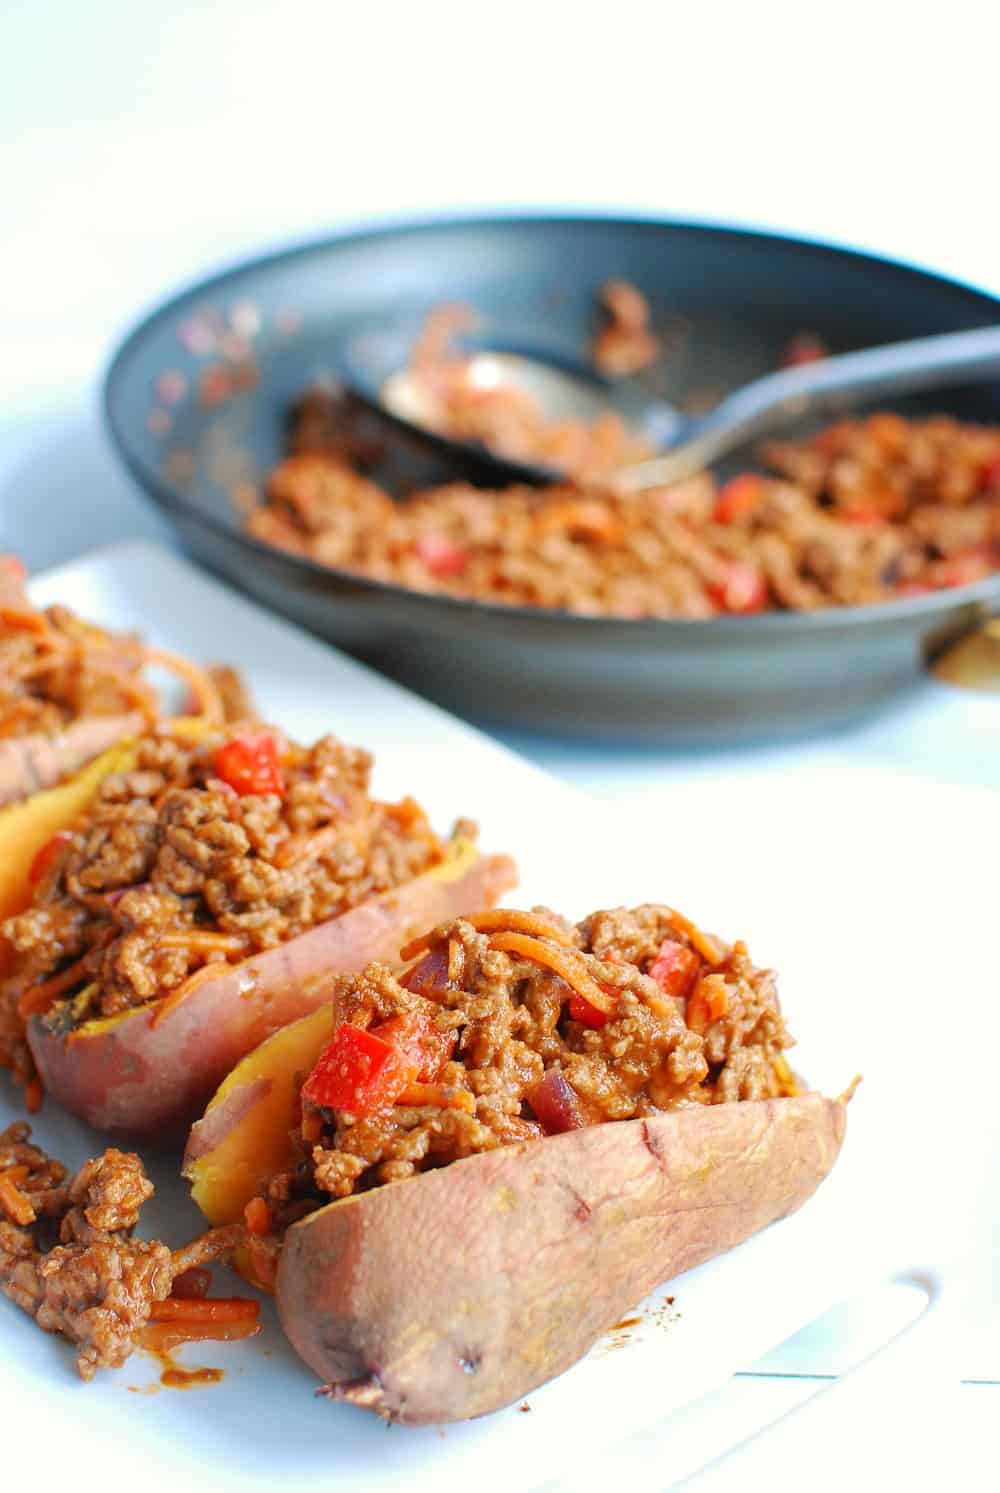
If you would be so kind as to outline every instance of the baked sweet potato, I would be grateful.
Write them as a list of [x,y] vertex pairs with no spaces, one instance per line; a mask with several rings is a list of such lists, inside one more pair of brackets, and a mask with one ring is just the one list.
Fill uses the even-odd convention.
[[513,862],[505,856],[482,856],[471,841],[456,841],[442,863],[416,879],[377,896],[275,948],[270,949],[194,986],[178,1004],[169,997],[64,1031],[57,1016],[32,1016],[27,1027],[28,1044],[47,1093],[97,1129],[152,1141],[170,1138],[197,1114],[225,1076],[243,1056],[278,1029],[327,1002],[335,975],[358,970],[373,960],[394,962],[406,937],[431,922],[493,903],[517,881]]
[[274,1286],[285,1332],[334,1397],[408,1425],[462,1420],[502,1408],[567,1368],[650,1289],[731,1247],[801,1206],[831,1170],[844,1137],[846,1102],[804,1091],[783,1056],[791,1042],[777,1000],[774,973],[754,966],[743,943],[726,945],[665,906],[597,912],[574,926],[546,910],[499,909],[440,926],[401,951],[419,960],[398,977],[378,965],[337,981],[330,1006],[276,1034],[234,1070],[189,1138],[184,1170],[199,1206],[215,1226],[245,1220],[249,1239],[235,1263],[255,1283]]
[[54,735],[35,732],[22,736],[0,740],[0,805],[14,803],[60,783],[119,741],[143,729],[144,718],[136,712],[122,714],[84,717]]
[[456,1161],[446,1168],[340,1200],[292,1226],[282,1248],[275,1291],[282,1326],[295,1348],[336,1398],[406,1424],[441,1423],[481,1416],[512,1403],[574,1364],[613,1323],[658,1285],[730,1248],[804,1204],[829,1172],[839,1153],[845,1126],[845,1104],[811,1092],[800,1097],[685,1109],[645,1119],[601,1125]]

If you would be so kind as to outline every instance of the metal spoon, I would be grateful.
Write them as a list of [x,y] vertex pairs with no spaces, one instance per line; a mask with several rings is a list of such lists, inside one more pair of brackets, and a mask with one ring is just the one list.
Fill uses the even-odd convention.
[[[591,421],[614,410],[665,454],[621,469],[612,480],[618,491],[633,492],[679,480],[749,442],[772,432],[792,419],[828,411],[856,398],[885,398],[1000,377],[1000,326],[909,340],[826,358],[807,365],[766,374],[733,392],[705,417],[687,417],[665,401],[650,400],[629,386],[611,390],[602,380],[567,371],[539,359],[498,351],[473,352],[468,361],[468,379],[484,388],[504,385],[521,389],[534,398],[548,418]],[[391,374],[379,391],[380,402],[396,418],[430,429],[427,403],[418,379],[404,367]],[[549,467],[513,459],[455,439],[449,444],[474,458],[479,467],[488,459],[508,478],[547,484],[563,475]]]

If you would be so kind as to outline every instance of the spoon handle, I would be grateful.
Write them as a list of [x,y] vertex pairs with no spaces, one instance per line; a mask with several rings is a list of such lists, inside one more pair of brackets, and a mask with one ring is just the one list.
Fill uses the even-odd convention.
[[847,395],[870,398],[893,396],[1000,376],[1000,326],[914,339],[823,359],[805,367],[778,371],[754,380],[725,399],[710,415],[681,429],[681,442],[663,456],[625,468],[615,478],[618,490],[632,492],[682,479],[748,441],[763,436],[789,420],[817,411]]

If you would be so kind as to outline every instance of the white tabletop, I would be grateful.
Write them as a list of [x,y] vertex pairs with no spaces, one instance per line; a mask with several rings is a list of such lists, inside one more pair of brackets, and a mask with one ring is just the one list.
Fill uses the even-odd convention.
[[[931,22],[900,0],[845,0],[832,12],[775,0],[733,9],[656,6],[622,0],[588,20],[581,7],[510,0],[499,10],[454,3],[360,7],[259,0],[177,0],[156,10],[112,0],[38,0],[0,14],[0,264],[0,548],[17,550],[37,570],[119,537],[170,537],[113,460],[95,414],[99,373],[114,339],[151,300],[208,267],[267,244],[320,232],[345,220],[487,204],[616,207],[761,224],[885,251],[1000,291],[994,168],[997,12],[972,0],[955,0]],[[1000,700],[930,685],[872,724],[818,742],[693,756],[507,738],[512,745],[574,784],[657,817],[680,787],[712,775],[730,784],[848,764],[992,791],[1000,786]],[[741,1377],[687,1417],[693,1469],[814,1390],[811,1380]],[[967,1383],[953,1406],[952,1442],[985,1440],[1000,1390]],[[911,1416],[900,1402],[897,1474],[934,1486]],[[612,1475],[638,1472],[655,1489],[655,1437],[621,1452]],[[698,1486],[755,1485],[751,1452]],[[793,1420],[769,1452],[786,1469],[800,1455]],[[612,1474],[595,1467],[594,1487]]]

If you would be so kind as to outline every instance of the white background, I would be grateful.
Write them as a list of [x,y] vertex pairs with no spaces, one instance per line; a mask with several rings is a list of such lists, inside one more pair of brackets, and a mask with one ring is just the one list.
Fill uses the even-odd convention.
[[[96,419],[96,383],[113,341],[151,300],[223,260],[353,219],[476,205],[604,206],[757,223],[885,251],[1000,290],[1000,6],[963,0],[932,8],[900,3],[782,4],[559,3],[283,4],[228,0],[0,0],[0,547],[19,549],[37,569],[112,538],[163,532],[111,459]],[[1000,785],[1000,705],[940,693],[858,736],[788,754],[749,753],[707,764],[529,744],[534,755],[576,782],[655,812],[656,795],[703,771],[782,773],[790,761],[828,768],[852,758],[993,789]],[[730,1437],[754,1423],[742,1384],[730,1398]],[[980,1393],[969,1388],[960,1410],[970,1431],[986,1422]],[[708,1419],[706,1449],[720,1428]]]

